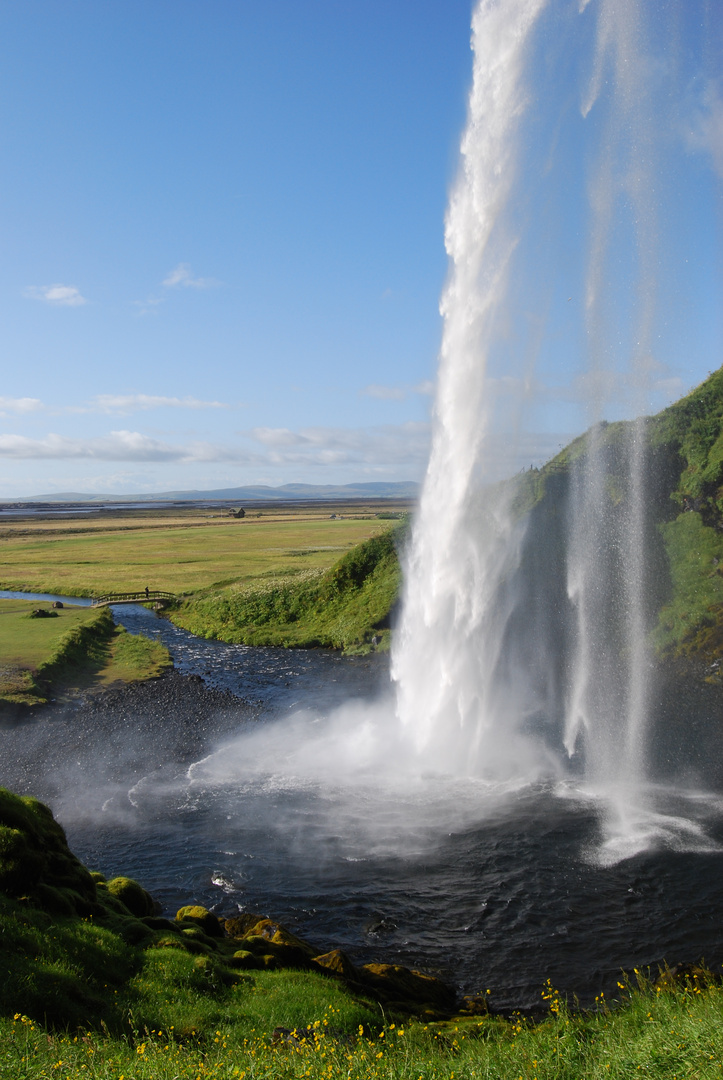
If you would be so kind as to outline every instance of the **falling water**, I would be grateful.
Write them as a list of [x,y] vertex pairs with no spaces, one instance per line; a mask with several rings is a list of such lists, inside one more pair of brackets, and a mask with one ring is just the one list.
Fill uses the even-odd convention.
[[403,616],[393,660],[400,719],[413,731],[417,751],[430,751],[438,763],[452,769],[516,772],[519,766],[513,723],[500,730],[495,672],[512,597],[504,595],[504,584],[518,560],[520,536],[502,496],[479,498],[480,468],[491,449],[487,360],[505,302],[516,237],[507,226],[506,210],[514,185],[520,123],[526,106],[525,64],[530,42],[546,0],[515,0],[507,4],[481,3],[473,18],[474,71],[467,128],[462,143],[460,176],[451,196],[446,225],[446,245],[453,269],[441,305],[445,325],[439,366],[434,440],[408,562]]
[[[647,642],[651,627],[649,470],[645,419],[633,420],[611,440],[603,418],[609,409],[638,418],[649,409],[660,368],[660,287],[667,271],[659,209],[665,206],[671,155],[684,156],[669,133],[682,80],[674,53],[684,11],[674,2],[654,6],[642,0],[511,0],[481,0],[473,19],[474,74],[458,178],[451,195],[445,228],[451,273],[440,305],[444,320],[431,456],[407,558],[406,592],[393,660],[398,717],[425,761],[438,770],[502,780],[517,776],[582,776],[589,789],[603,796],[606,837],[631,836],[646,816],[652,665]],[[534,394],[546,391],[537,369],[551,366],[545,334],[553,331],[557,348],[577,355],[577,372],[567,373],[589,433],[559,471],[546,477],[548,496],[557,483],[556,507],[563,523],[523,513],[518,484],[498,482],[521,448]],[[574,246],[578,282],[568,273],[572,317],[562,312],[554,273],[563,261],[558,249]],[[577,80],[575,109],[568,98],[571,72]]]

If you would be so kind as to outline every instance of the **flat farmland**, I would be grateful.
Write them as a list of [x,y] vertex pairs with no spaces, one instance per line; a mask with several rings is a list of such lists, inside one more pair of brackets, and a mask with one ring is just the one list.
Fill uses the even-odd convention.
[[[374,508],[355,508],[347,515],[342,508],[325,507],[320,510],[274,508],[267,511],[250,511],[243,520],[198,509],[100,513],[92,518],[4,521],[0,527],[0,588],[85,596],[150,588],[187,595],[212,586],[249,582],[263,577],[294,576],[303,570],[325,570],[355,545],[389,528],[389,520],[377,518]],[[395,507],[384,506],[384,513],[394,512]]]

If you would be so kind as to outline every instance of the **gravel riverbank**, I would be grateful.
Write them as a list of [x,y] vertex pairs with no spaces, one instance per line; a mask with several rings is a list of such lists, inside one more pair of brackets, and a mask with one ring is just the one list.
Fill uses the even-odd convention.
[[173,669],[158,678],[144,682],[120,684],[105,691],[85,692],[69,703],[54,704],[35,710],[23,719],[7,718],[0,723],[0,784],[22,794],[33,794],[50,803],[56,811],[63,805],[78,811],[78,804],[91,790],[101,794],[105,786],[123,784],[126,788],[152,771],[181,769],[211,750],[218,741],[257,719],[259,709],[228,691],[209,688],[198,675],[184,675]]

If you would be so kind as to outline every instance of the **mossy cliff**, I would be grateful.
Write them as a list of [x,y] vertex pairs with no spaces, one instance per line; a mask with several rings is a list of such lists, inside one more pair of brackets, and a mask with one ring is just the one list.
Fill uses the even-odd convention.
[[[518,518],[527,522],[522,567],[538,574],[537,596],[549,589],[552,578],[565,582],[574,486],[584,475],[593,442],[603,470],[600,515],[605,521],[610,546],[627,543],[624,530],[637,499],[644,530],[643,584],[648,606],[646,614],[652,654],[682,677],[718,684],[723,662],[723,368],[681,400],[655,416],[635,422],[603,423],[574,441],[542,469],[528,471],[515,479],[514,507]],[[634,440],[643,439],[643,493],[631,489],[630,471]],[[549,597],[553,622],[567,603],[561,593]],[[611,604],[624,586],[610,574]]]
[[195,634],[238,644],[306,647],[325,646],[353,652],[388,647],[390,622],[401,584],[398,549],[404,538],[407,526],[403,523],[356,546],[326,572],[309,571],[286,577],[273,576],[245,586],[233,585],[210,589],[196,594],[170,613],[173,622]]

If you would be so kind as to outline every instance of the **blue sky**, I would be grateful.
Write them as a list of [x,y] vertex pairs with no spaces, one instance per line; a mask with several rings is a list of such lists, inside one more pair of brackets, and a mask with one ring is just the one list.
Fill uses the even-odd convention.
[[[122,492],[225,487],[237,484],[421,479],[427,455],[432,388],[441,330],[438,303],[447,272],[442,219],[455,171],[471,70],[469,0],[266,0],[152,0],[5,0],[0,9],[0,230],[0,498],[56,491]],[[717,88],[687,72],[680,84],[695,89],[685,151],[706,193],[696,210],[686,198],[673,226],[707,250],[682,286],[698,299],[706,292],[704,319],[696,321],[694,357],[668,349],[652,403],[657,408],[720,363],[719,280],[709,269],[716,266],[716,170],[723,171],[723,120]],[[585,424],[567,344],[563,362],[546,360],[528,442],[530,453],[543,456]],[[569,313],[552,303],[550,324],[559,338]],[[559,69],[558,88],[563,96],[574,75]],[[683,321],[673,335],[679,346],[690,329]]]

